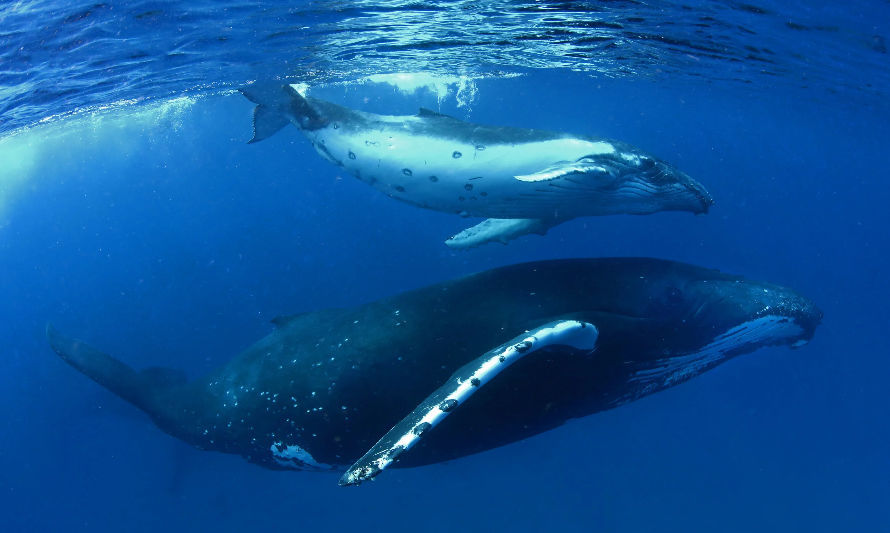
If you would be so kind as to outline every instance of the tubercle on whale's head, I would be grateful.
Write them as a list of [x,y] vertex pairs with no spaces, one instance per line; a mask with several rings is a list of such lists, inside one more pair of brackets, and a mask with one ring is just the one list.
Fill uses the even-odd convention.
[[681,183],[695,199],[692,203],[693,208],[689,210],[696,214],[707,214],[711,206],[714,205],[714,200],[708,191],[699,183],[683,173],[683,176],[687,179]]
[[646,158],[641,158],[641,163],[635,168],[628,169],[625,176],[624,190],[632,192],[639,190],[649,190],[660,210],[688,211],[697,214],[706,214],[714,203],[713,198],[704,186],[685,173],[662,161]]

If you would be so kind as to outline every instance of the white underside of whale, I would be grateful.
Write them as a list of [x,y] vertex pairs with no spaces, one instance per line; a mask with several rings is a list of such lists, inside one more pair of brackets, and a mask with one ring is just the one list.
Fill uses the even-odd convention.
[[[530,178],[560,162],[553,157],[557,153],[567,164],[586,156],[616,153],[615,147],[608,142],[566,138],[515,144],[475,145],[455,139],[413,134],[393,127],[344,132],[342,127],[328,127],[306,133],[320,154],[391,197],[423,207],[470,216],[498,218],[566,218],[585,215],[609,214],[610,206],[597,207],[580,187],[574,190],[562,189],[544,195],[540,191],[548,176],[544,175],[538,180]],[[420,117],[391,117],[401,121],[424,120]]]

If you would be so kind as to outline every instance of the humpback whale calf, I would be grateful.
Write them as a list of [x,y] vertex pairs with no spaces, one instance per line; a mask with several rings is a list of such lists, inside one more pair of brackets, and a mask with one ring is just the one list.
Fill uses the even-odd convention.
[[503,267],[404,293],[353,308],[322,310],[274,319],[275,330],[209,376],[190,381],[179,371],[157,368],[136,371],[120,361],[47,326],[50,345],[68,364],[145,411],[163,431],[201,449],[239,454],[251,462],[274,469],[345,471],[339,483],[352,486],[375,476],[390,465],[408,467],[444,461],[514,442],[559,426],[570,419],[612,408],[683,382],[735,356],[769,345],[801,346],[811,339],[822,315],[813,303],[789,289],[677,262],[640,258],[546,260]]
[[290,85],[254,85],[242,88],[241,93],[257,105],[254,111],[254,135],[250,143],[267,138],[290,122],[300,129],[323,157],[393,198],[425,208],[487,219],[445,241],[450,247],[465,248],[493,241],[506,242],[523,234],[544,233],[551,227],[579,216],[622,214],[648,214],[669,209],[705,214],[713,201],[704,187],[682,172],[626,143],[539,130],[476,125],[422,108],[416,116],[385,116],[353,110],[319,99],[303,96]]

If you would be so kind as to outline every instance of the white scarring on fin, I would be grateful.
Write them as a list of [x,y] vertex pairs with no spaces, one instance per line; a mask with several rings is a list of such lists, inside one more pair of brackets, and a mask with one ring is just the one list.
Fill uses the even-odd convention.
[[309,452],[297,445],[285,445],[281,442],[273,442],[270,448],[275,462],[281,466],[301,470],[332,470],[336,468],[330,465],[317,462]]
[[409,449],[428,431],[438,424],[454,409],[464,402],[481,387],[513,363],[547,346],[562,345],[587,354],[595,349],[598,333],[596,327],[591,324],[574,320],[566,320],[546,324],[527,333],[516,337],[506,344],[486,353],[462,367],[449,378],[447,382],[428,397],[385,435],[340,478],[340,485],[356,485],[377,475],[386,468],[402,453]]
[[533,233],[543,235],[551,228],[564,222],[566,219],[497,219],[491,218],[464,230],[445,241],[446,246],[457,249],[465,249],[481,245],[490,242],[500,242],[504,244],[511,240],[521,236]]

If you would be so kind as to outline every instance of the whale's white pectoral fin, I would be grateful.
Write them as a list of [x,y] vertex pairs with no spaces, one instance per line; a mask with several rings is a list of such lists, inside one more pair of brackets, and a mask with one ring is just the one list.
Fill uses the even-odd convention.
[[552,219],[487,219],[478,224],[466,229],[446,240],[446,245],[452,248],[463,249],[474,247],[490,242],[500,242],[504,244],[511,240],[521,236],[533,233],[543,235],[551,228],[566,221],[563,217]]
[[440,388],[435,391],[377,442],[365,455],[349,468],[339,481],[340,485],[357,485],[378,475],[403,453],[414,445],[421,437],[438,424],[451,412],[463,404],[470,396],[509,366],[520,359],[535,354],[545,347],[559,346],[566,349],[567,353],[573,355],[587,355],[594,351],[598,335],[596,327],[591,324],[575,320],[551,322],[516,337],[507,343],[489,351],[458,369]]
[[580,160],[582,161],[563,161],[550,166],[534,173],[514,176],[515,179],[525,182],[535,182],[548,181],[577,174],[602,174],[604,178],[609,175],[609,171],[604,167],[589,161]]

